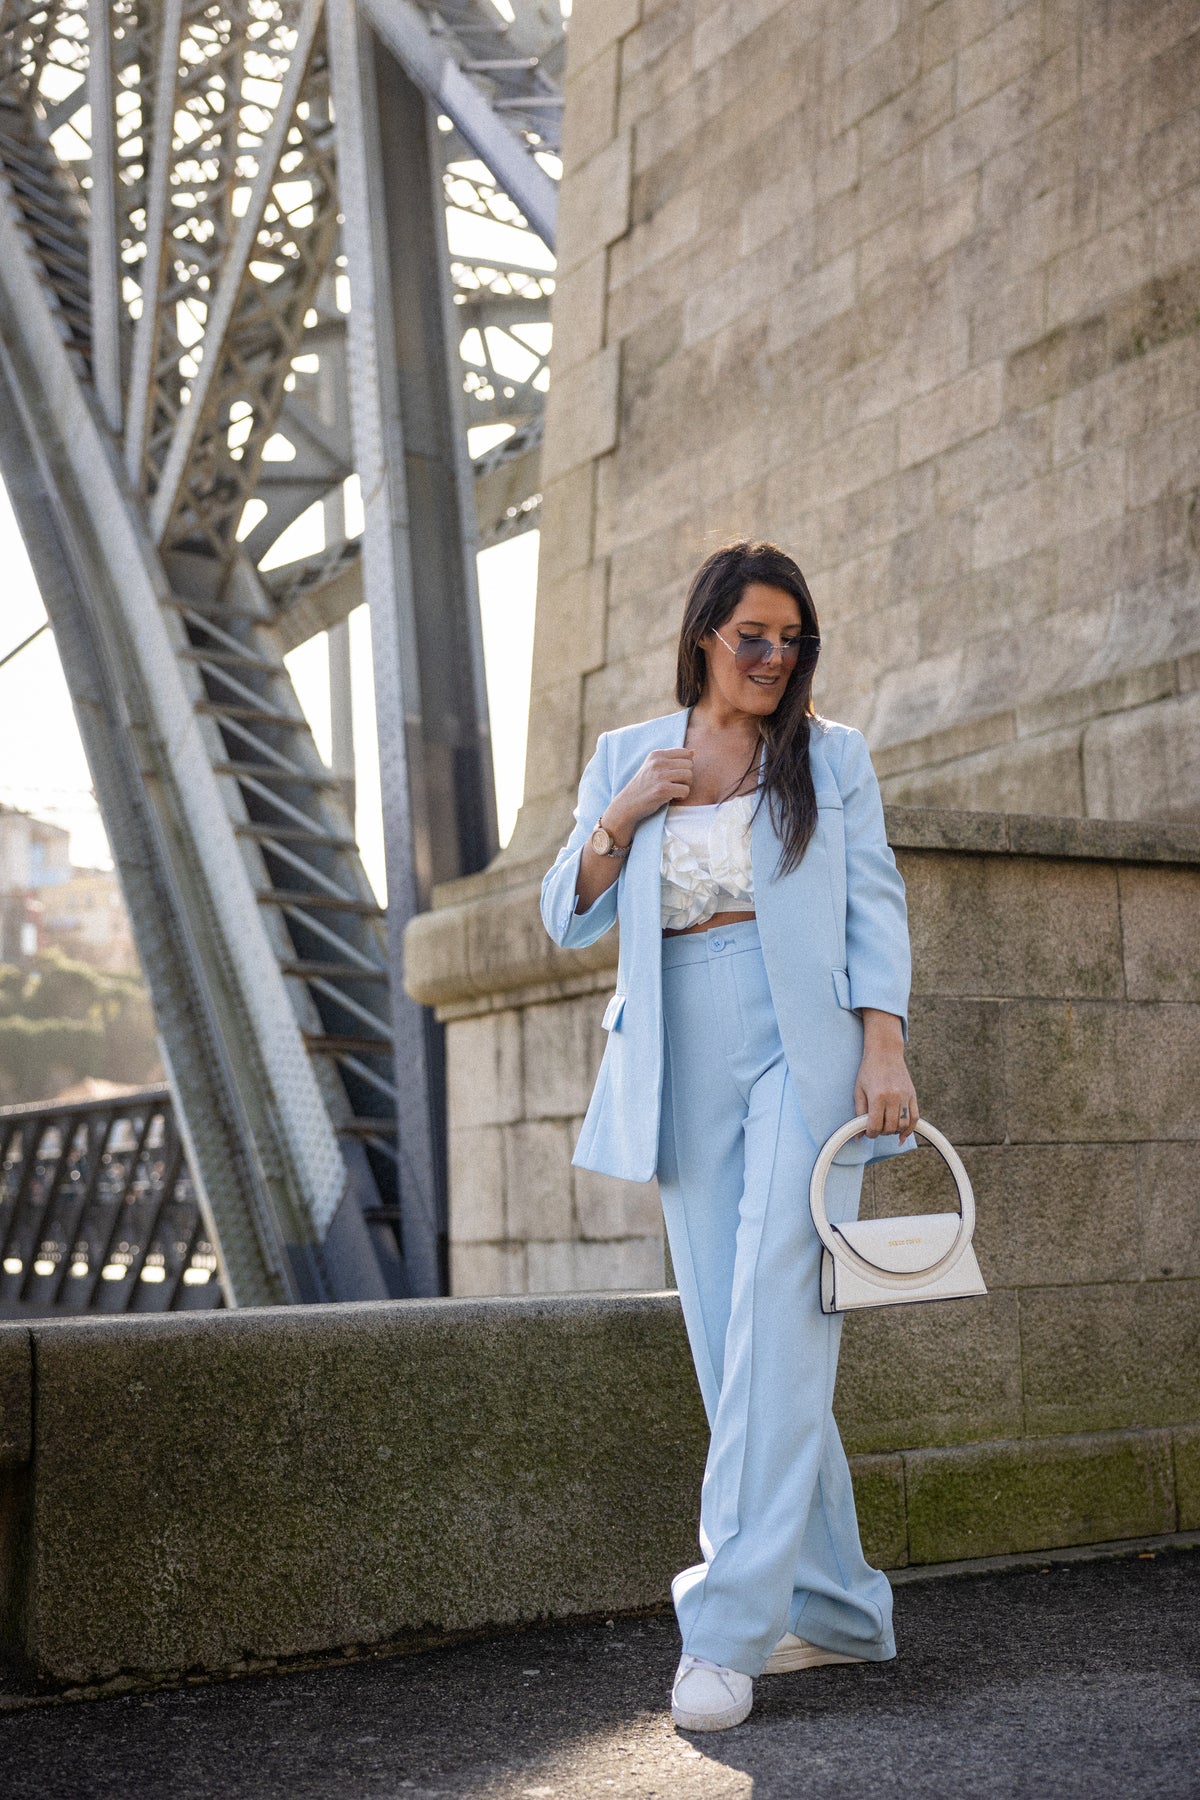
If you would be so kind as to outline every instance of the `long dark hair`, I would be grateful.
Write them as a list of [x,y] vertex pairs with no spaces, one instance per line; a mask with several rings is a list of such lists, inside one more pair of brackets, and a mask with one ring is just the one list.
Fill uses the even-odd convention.
[[[700,640],[731,617],[748,583],[757,582],[789,592],[798,604],[803,632],[820,636],[816,609],[804,577],[796,562],[774,543],[736,539],[711,553],[693,576],[686,599],[677,653],[676,697],[681,707],[694,706],[703,692],[708,669]],[[785,874],[797,866],[817,825],[817,808],[809,757],[809,734],[815,715],[811,694],[816,659],[802,656],[793,669],[775,712],[760,718],[759,732],[767,747],[761,802],[767,795],[775,828],[783,847],[778,873]]]

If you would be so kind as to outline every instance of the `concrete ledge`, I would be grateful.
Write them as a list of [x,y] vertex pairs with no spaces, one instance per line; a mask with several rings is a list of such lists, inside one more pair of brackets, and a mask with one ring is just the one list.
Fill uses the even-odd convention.
[[[4,1476],[8,1551],[0,1560],[0,1606],[10,1660],[38,1679],[60,1684],[164,1677],[373,1645],[400,1647],[548,1620],[637,1611],[667,1602],[671,1574],[695,1558],[698,1493],[707,1435],[674,1294],[389,1303],[46,1323],[0,1328],[0,1363],[32,1345],[35,1399],[30,1462]],[[1169,1532],[1196,1523],[1198,1428],[1194,1420],[1170,1429],[1107,1432],[924,1448],[891,1447],[852,1461],[866,1554],[887,1568]]]
[[0,1331],[0,1470],[21,1466],[29,1461],[32,1439],[32,1351],[29,1330],[22,1325]]
[[647,1606],[662,1599],[671,1573],[692,1559],[705,1427],[674,1297],[386,1303],[33,1325],[37,1386],[33,1495],[18,1648],[37,1674],[63,1680],[237,1665],[247,1656],[286,1656],[326,1648]]
[[22,1581],[21,1555],[25,1528],[28,1491],[28,1471],[33,1445],[33,1405],[32,1338],[24,1324],[0,1328],[0,1646],[14,1638],[19,1627],[14,1608]]

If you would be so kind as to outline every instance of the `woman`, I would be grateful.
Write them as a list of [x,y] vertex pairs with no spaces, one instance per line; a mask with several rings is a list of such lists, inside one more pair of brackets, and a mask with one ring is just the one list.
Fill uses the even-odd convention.
[[713,552],[691,581],[679,639],[676,692],[682,711],[602,735],[581,779],[573,833],[542,882],[542,920],[560,946],[587,945],[620,920],[617,988],[602,1018],[609,1039],[572,1162],[633,1181],[658,1178],[674,1272],[712,1435],[701,1494],[700,1563],[676,1576],[672,1589],[684,1647],[672,1690],[672,1718],[685,1729],[725,1729],[748,1716],[758,1673],[894,1656],[889,1582],[863,1559],[846,1456],[831,1411],[841,1318],[819,1308],[820,1247],[807,1206],[808,1179],[821,1143],[851,1115],[868,1114],[866,1133],[838,1156],[825,1189],[832,1220],[856,1215],[864,1161],[913,1147],[918,1102],[904,1060],[910,966],[904,887],[886,839],[879,791],[862,733],[816,715],[810,695],[820,639],[816,610],[799,567],[776,545],[738,541]]

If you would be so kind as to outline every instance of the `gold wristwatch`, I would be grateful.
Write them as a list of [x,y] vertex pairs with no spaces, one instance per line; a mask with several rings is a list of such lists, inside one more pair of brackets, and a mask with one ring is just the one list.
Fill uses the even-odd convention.
[[629,854],[630,846],[621,847],[617,844],[610,831],[598,820],[590,838],[591,847],[597,855],[618,858],[623,858]]

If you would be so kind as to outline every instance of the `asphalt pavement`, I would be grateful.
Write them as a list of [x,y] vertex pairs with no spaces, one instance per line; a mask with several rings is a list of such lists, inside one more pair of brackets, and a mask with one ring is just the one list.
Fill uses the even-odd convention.
[[751,1718],[732,1732],[686,1736],[671,1727],[665,1701],[679,1645],[670,1612],[534,1630],[445,1648],[99,1698],[65,1700],[10,1693],[0,1701],[0,1796],[13,1800],[456,1800],[886,1800],[964,1800],[977,1796],[1048,1800],[1200,1800],[1200,1547],[1179,1545],[1137,1554],[960,1573],[896,1586],[897,1660],[885,1665],[841,1666],[759,1680]]

